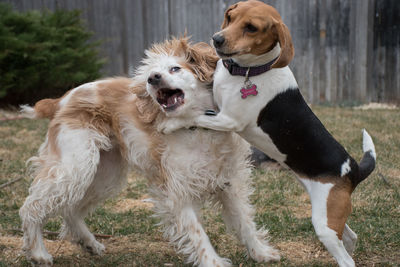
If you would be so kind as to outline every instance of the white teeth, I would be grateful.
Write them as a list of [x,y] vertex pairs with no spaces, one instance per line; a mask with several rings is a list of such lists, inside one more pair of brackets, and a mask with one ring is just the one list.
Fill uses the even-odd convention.
[[173,104],[176,104],[177,102],[177,97],[174,97],[174,101]]
[[162,104],[163,109],[164,108],[167,108],[167,105],[166,104]]

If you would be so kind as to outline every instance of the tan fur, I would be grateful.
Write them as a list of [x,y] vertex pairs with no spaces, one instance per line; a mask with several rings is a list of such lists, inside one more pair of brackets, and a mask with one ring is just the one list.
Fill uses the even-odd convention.
[[[225,39],[223,52],[227,54],[234,53],[238,55],[248,54],[259,55],[265,54],[273,48],[279,42],[281,48],[281,52],[279,58],[272,66],[274,68],[281,68],[287,66],[294,57],[294,49],[291,36],[287,27],[283,22],[278,12],[271,6],[259,1],[249,1],[245,2],[239,2],[229,7],[225,13],[224,21],[222,24],[222,33]],[[255,33],[245,31],[245,27],[249,24],[254,26],[258,29]]]
[[48,135],[48,141],[49,151],[51,151],[51,153],[57,157],[59,157],[60,153],[56,142],[59,131],[59,124],[57,123],[51,122],[49,126]]
[[60,98],[56,99],[45,99],[41,100],[35,104],[34,108],[36,113],[37,118],[45,118],[52,119],[57,111],[58,109],[58,104],[60,100]]
[[312,180],[313,181],[317,181],[322,184],[334,184],[329,193],[327,201],[327,217],[328,227],[336,232],[339,239],[342,239],[343,230],[348,217],[351,213],[352,209],[351,204],[351,195],[354,189],[353,185],[350,180],[347,176],[341,177],[328,176],[308,178],[306,175],[299,175],[304,179]]
[[352,209],[351,204],[351,194],[353,190],[351,182],[347,177],[342,177],[345,179],[338,180],[336,177],[336,183],[330,191],[327,201],[327,217],[328,227],[336,232],[339,239],[342,240],[343,231],[348,217],[351,213]]
[[163,43],[154,45],[149,51],[154,53],[161,54],[159,53],[170,54],[182,57],[182,64],[194,74],[196,78],[203,82],[207,82],[211,83],[213,78],[213,74],[218,60],[219,59],[216,55],[214,49],[209,45],[205,43],[201,42],[194,44],[190,44],[188,37],[178,39],[174,38]]

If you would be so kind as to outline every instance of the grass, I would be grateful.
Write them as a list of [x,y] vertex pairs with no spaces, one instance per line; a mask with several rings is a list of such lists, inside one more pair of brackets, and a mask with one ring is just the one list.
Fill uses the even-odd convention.
[[[350,108],[344,108],[316,106],[312,108],[336,139],[342,144],[354,158],[360,159],[362,155],[361,142],[361,129],[366,128],[374,139],[378,157],[377,168],[369,178],[359,185],[353,194],[353,212],[347,224],[358,234],[358,243],[354,256],[357,266],[400,266],[400,110],[357,110]],[[235,237],[227,233],[218,211],[205,208],[203,218],[204,224],[211,241],[220,255],[230,258],[234,265],[253,266],[336,266],[335,262],[316,238],[310,219],[311,206],[307,195],[291,173],[285,170],[254,170],[253,175],[255,190],[252,200],[256,208],[256,221],[259,226],[264,226],[269,229],[271,243],[281,251],[282,259],[279,263],[267,264],[258,264],[247,258],[245,248],[239,244]],[[140,199],[146,198],[146,179],[133,173],[128,177],[128,186],[117,198],[109,200],[85,220],[93,232],[112,235],[112,238],[100,240],[107,246],[107,253],[101,257],[87,254],[68,242],[56,240],[46,240],[46,245],[54,257],[55,266],[185,266],[183,257],[175,252],[163,238],[148,206],[143,204]],[[24,119],[0,122],[0,184],[21,177],[25,179],[0,190],[0,266],[30,266],[20,252],[21,234],[8,230],[20,227],[18,211],[28,193],[29,181],[26,175],[25,161],[35,153],[43,140],[47,127],[47,121],[43,120],[32,121]],[[45,229],[49,231],[58,231],[61,224],[60,218],[53,218],[46,224]]]

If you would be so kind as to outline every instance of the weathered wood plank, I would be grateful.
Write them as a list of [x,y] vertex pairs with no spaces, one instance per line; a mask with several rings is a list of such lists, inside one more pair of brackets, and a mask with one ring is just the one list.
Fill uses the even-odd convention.
[[142,0],[143,24],[143,32],[145,37],[144,42],[144,46],[147,47],[155,42],[161,42],[170,36],[169,35],[170,23],[168,19],[169,15],[168,4],[170,2],[163,0],[152,0],[150,1]]
[[132,74],[132,71],[137,67],[144,55],[144,51],[146,47],[144,41],[144,28],[143,24],[144,22],[142,10],[143,9],[141,1],[135,1],[125,0],[125,20],[126,24],[125,29],[125,39],[122,40],[127,44],[124,47],[127,58],[124,59],[124,68],[128,67],[127,73]]
[[339,26],[339,31],[337,44],[338,48],[338,76],[339,74],[338,83],[338,98],[342,101],[349,101],[349,90],[352,90],[349,77],[349,46],[350,44],[349,39],[350,31],[349,18],[350,10],[349,1],[344,0],[340,0],[339,8],[341,16],[338,22]]

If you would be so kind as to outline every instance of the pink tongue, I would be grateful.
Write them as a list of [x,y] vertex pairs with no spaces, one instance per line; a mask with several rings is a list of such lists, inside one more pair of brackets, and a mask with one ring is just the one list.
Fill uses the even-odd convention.
[[169,107],[170,106],[174,104],[175,104],[174,101],[175,96],[174,95],[170,97],[167,99],[167,103]]
[[169,107],[170,106],[175,104],[178,102],[174,102],[174,99],[179,97],[176,95],[178,94],[175,94],[173,95],[167,99],[167,103]]

